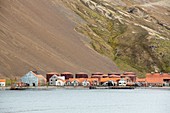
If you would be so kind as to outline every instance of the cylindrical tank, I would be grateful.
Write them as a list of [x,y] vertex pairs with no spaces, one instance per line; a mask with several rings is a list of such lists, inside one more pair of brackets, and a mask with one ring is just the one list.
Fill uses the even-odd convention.
[[61,74],[61,76],[65,76],[65,79],[73,78],[74,77],[72,73],[70,72],[65,72]]
[[83,72],[78,72],[80,73],[75,74],[75,78],[88,78],[88,74]]
[[96,73],[92,73],[91,78],[102,78],[103,73],[101,72],[94,72]]

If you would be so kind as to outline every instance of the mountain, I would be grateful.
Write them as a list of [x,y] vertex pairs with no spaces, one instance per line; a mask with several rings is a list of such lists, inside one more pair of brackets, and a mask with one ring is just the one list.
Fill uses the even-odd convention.
[[31,70],[39,70],[42,74],[55,71],[59,72],[68,71],[75,73],[81,71],[89,73],[97,71],[107,72],[119,70],[113,62],[113,61],[103,55],[101,55],[92,49],[89,38],[75,31],[75,29],[78,24],[82,24],[86,22],[71,10],[65,6],[63,2],[59,0],[0,0],[0,77],[4,77],[8,78],[19,77]]
[[91,44],[94,49],[95,50],[100,53],[107,56],[114,61],[121,70],[128,70],[138,72],[139,76],[143,77],[146,72],[170,72],[170,17],[169,19],[170,13],[169,9],[170,5],[170,0],[76,0],[71,2],[66,0],[61,0],[69,7],[81,17],[85,20],[87,24],[82,24],[76,27],[77,31],[91,38]]
[[137,72],[140,77],[144,76],[144,73],[154,71],[159,72],[161,71],[166,72],[170,71],[170,12],[169,8],[170,4],[170,0],[0,0],[0,76],[10,78],[15,77],[19,77],[31,70],[38,70],[44,74],[48,72],[55,71],[59,72],[68,71],[75,73],[81,71],[89,73],[100,71],[107,73],[113,71],[132,71]]

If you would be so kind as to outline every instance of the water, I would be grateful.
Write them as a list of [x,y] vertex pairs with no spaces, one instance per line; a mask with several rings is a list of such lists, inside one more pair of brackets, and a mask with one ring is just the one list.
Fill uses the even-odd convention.
[[85,89],[81,90],[71,89],[54,89],[52,90],[37,90],[33,91],[29,90],[23,91],[0,91],[0,113],[108,113],[106,112],[113,113],[170,113],[170,90],[154,90],[146,89],[124,90],[91,90]]

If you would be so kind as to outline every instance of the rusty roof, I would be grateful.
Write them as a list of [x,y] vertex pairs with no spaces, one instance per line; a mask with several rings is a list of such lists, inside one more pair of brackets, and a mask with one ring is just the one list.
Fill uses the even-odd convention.
[[78,74],[88,74],[84,72],[77,72],[79,73],[75,73]]
[[167,73],[147,73],[146,76],[146,81],[149,83],[163,83],[164,81],[162,80],[166,79],[170,79],[170,75]]
[[69,72],[64,72],[60,74],[69,74],[73,75],[73,73]]
[[136,77],[136,75],[131,74],[133,75],[129,74],[125,75],[127,74],[123,74],[119,76],[128,77]]
[[103,77],[108,77],[108,75],[104,74],[105,75],[100,75]]
[[96,72],[92,73],[92,75],[103,75],[103,73],[101,72]]
[[94,81],[98,81],[98,78],[87,78],[87,81],[91,81],[90,82]]
[[122,74],[131,75],[136,75],[136,73],[134,72],[125,72]]
[[50,72],[46,74],[50,74],[59,75],[59,73],[57,72]]
[[147,73],[146,76],[146,82],[151,83],[163,83],[163,76],[159,73]]
[[45,80],[46,82],[46,78],[42,75],[35,75],[39,80],[40,78]]
[[0,82],[6,82],[6,79],[0,79]]
[[155,77],[146,77],[146,82],[151,83],[163,83],[163,79],[160,77],[161,78],[157,77],[153,78]]
[[136,82],[146,82],[146,78],[136,78]]
[[101,75],[92,75],[91,78],[101,78],[103,76]]
[[115,72],[112,72],[108,73],[108,75],[120,75],[122,73]]
[[98,81],[102,82],[113,81],[115,82],[121,79],[119,78],[100,78],[100,80]]
[[116,75],[109,75],[110,78],[120,78],[122,76]]

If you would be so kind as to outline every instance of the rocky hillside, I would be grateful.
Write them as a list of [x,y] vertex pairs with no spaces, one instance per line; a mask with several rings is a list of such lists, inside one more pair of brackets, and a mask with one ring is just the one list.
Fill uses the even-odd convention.
[[170,72],[170,9],[170,0],[76,0],[72,1],[62,0],[66,5],[68,7],[69,7],[83,19],[86,23],[81,24],[75,29],[86,36],[90,37],[91,41],[90,42],[93,49],[102,54],[107,56],[113,60],[118,65],[120,69],[125,70],[136,71],[141,75],[146,72],[157,71]]
[[67,71],[76,72],[83,71],[89,73],[93,72],[98,71],[108,72],[117,70],[117,68],[113,62],[108,58],[104,56],[99,54],[91,48],[89,43],[89,39],[81,34],[76,32],[75,29],[79,23],[84,24],[85,21],[64,5],[63,1],[57,0],[0,0],[0,77],[5,77],[9,78],[21,76],[31,70],[38,70],[43,73],[54,71],[60,72]]
[[112,71],[119,71],[115,64],[123,71],[133,71],[137,72],[139,76],[143,76],[145,72],[158,71],[170,72],[170,7],[170,0],[0,0],[0,77],[6,77],[10,78],[12,77],[21,76],[30,70],[39,70],[43,73],[54,71],[62,72],[67,71],[75,72],[84,71],[90,73],[96,71],[102,71],[106,73]]

